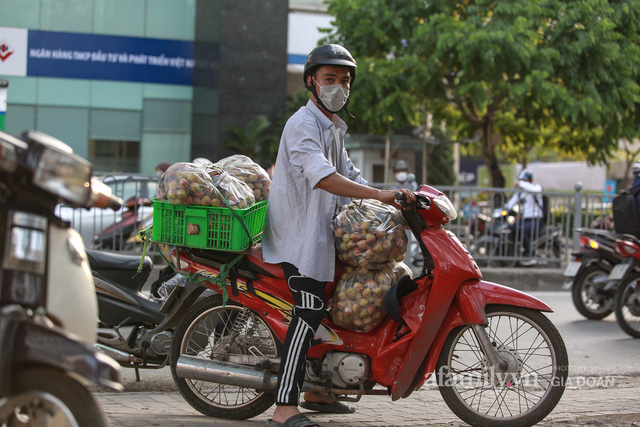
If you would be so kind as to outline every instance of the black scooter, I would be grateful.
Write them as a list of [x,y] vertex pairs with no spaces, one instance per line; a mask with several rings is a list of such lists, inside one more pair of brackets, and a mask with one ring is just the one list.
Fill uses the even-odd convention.
[[[506,267],[515,267],[522,256],[523,247],[522,243],[523,231],[518,229],[514,230],[509,229],[510,224],[517,220],[518,213],[513,210],[497,209],[493,212],[491,227],[486,229],[486,234],[477,240],[472,250],[474,258],[479,266]],[[533,256],[541,265],[552,266],[559,264],[563,246],[560,227],[548,225],[543,225],[536,235],[532,236],[530,244]]]
[[574,232],[578,234],[581,245],[580,249],[572,254],[572,260],[567,266],[563,274],[566,279],[562,289],[571,289],[573,302],[578,312],[588,319],[597,320],[605,318],[614,311],[614,299],[616,292],[617,282],[608,283],[608,277],[612,269],[622,261],[622,255],[616,251],[616,244],[617,234],[605,230],[577,228]]
[[98,342],[96,348],[116,360],[123,367],[136,369],[136,377],[139,381],[139,369],[161,369],[168,363],[169,351],[172,339],[172,330],[155,333],[151,331],[165,319],[165,313],[161,310],[164,302],[156,288],[176,276],[169,268],[163,270],[154,284],[154,292],[158,297],[143,294],[142,289],[149,279],[154,267],[153,262],[149,256],[145,256],[142,261],[139,255],[125,255],[87,249],[87,253],[97,295],[99,312]]

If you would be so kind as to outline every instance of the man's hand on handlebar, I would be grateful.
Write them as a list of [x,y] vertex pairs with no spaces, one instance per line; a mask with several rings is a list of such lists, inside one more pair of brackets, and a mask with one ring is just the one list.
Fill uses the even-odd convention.
[[399,209],[402,207],[396,202],[396,193],[401,192],[404,198],[406,204],[412,203],[415,199],[415,195],[412,190],[406,189],[402,189],[398,190],[381,190],[381,195],[378,200],[384,203],[392,205]]

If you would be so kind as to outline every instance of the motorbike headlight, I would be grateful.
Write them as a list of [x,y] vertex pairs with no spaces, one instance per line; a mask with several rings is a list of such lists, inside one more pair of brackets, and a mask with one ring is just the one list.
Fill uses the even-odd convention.
[[25,143],[7,134],[0,132],[0,170],[7,172],[14,172],[17,167],[17,156],[16,147],[26,150],[27,146]]
[[90,163],[82,158],[72,153],[61,152],[50,148],[43,150],[39,158],[38,164],[34,174],[33,183],[37,186],[57,196],[66,201],[78,206],[87,206],[91,193],[91,185],[92,167]]
[[47,221],[46,217],[29,213],[21,212],[14,212],[10,215],[9,230],[9,238],[7,241],[6,255],[4,261],[4,268],[38,274],[44,274],[46,258],[46,239]]
[[437,197],[433,199],[433,201],[437,208],[448,217],[451,222],[457,218],[457,212],[455,208],[449,199],[446,195],[441,194]]

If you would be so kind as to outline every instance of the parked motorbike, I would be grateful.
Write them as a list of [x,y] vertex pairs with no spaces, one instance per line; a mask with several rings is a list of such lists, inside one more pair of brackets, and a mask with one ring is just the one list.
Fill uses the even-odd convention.
[[140,218],[141,208],[145,206],[152,206],[151,200],[147,198],[137,197],[131,197],[124,204],[125,209],[123,213],[120,221],[116,222],[103,230],[100,234],[95,237],[94,242],[96,248],[108,250],[119,250],[126,251],[134,249],[136,245],[141,246],[141,243],[138,238],[138,231],[146,226],[150,225],[152,218],[152,214]]
[[79,234],[54,214],[55,206],[63,202],[75,207],[93,207],[118,209],[123,201],[110,195],[110,189],[92,177],[92,166],[60,141],[42,133],[31,131],[22,134],[22,140],[0,132],[0,226],[0,257],[2,264],[0,281],[0,425],[107,426],[107,420],[97,401],[86,386],[89,381],[117,390],[123,389],[118,382],[118,366],[113,360],[97,352],[90,344],[95,343],[97,307],[83,243]]
[[[407,205],[399,192],[397,196],[404,218],[420,244],[424,261],[421,274],[415,278],[403,276],[384,297],[387,316],[379,327],[367,334],[336,326],[328,312],[316,335],[316,344],[309,350],[303,390],[323,393],[340,401],[358,401],[367,395],[389,395],[393,401],[407,397],[433,376],[446,403],[457,416],[471,425],[534,425],[552,411],[563,394],[568,371],[567,351],[559,332],[543,313],[552,311],[546,304],[520,291],[483,280],[479,268],[455,234],[442,227],[457,216],[455,208],[445,195],[432,187],[424,186],[416,194],[416,202]],[[171,371],[179,391],[192,406],[205,415],[236,419],[247,419],[266,411],[274,402],[282,346],[290,318],[293,300],[280,266],[262,262],[261,248],[255,248],[239,258],[236,253],[180,247],[172,252],[172,265],[181,273],[197,279],[174,292],[167,317],[155,332],[176,326],[171,353]],[[220,288],[212,283],[225,283],[230,295],[226,305]],[[210,288],[216,293],[194,303],[197,295]],[[327,296],[331,297],[335,286],[327,284]],[[337,264],[338,275],[343,264]]]
[[[136,369],[136,378],[140,380],[139,369],[160,369],[167,365],[172,337],[172,331],[168,330],[157,333],[149,332],[164,320],[166,314],[161,311],[164,300],[142,294],[142,288],[148,280],[153,269],[153,260],[146,255],[141,262],[139,255],[128,255],[92,250],[86,250],[97,296],[99,311],[98,340],[96,348],[117,361],[123,367]],[[159,282],[169,279],[160,274]],[[171,277],[176,274],[171,272]]]
[[580,314],[589,319],[599,320],[605,318],[614,311],[615,288],[611,284],[607,287],[609,274],[614,266],[620,263],[623,257],[616,250],[616,241],[618,237],[615,233],[598,229],[589,229],[577,228],[574,232],[580,236],[581,248],[572,254],[573,259],[567,266],[563,274],[566,279],[562,289],[571,289],[573,303]]
[[[510,267],[515,267],[524,250],[522,244],[523,230],[512,230],[508,227],[517,220],[518,214],[515,210],[496,209],[492,215],[491,227],[487,229],[487,234],[476,241],[473,253],[476,260],[481,266]],[[562,231],[560,227],[548,225],[544,225],[531,239],[532,256],[542,264],[548,265],[559,264],[563,245],[561,239]]]
[[636,338],[640,338],[640,240],[633,235],[623,234],[616,242],[617,250],[625,258],[622,262],[614,267],[609,275],[610,282],[617,284],[614,303],[615,312],[617,321],[622,330],[632,337]]

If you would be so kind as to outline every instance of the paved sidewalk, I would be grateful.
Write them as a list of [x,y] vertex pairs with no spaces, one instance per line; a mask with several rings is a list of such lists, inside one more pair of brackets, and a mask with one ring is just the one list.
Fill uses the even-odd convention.
[[[586,424],[606,426],[629,426],[640,427],[640,378],[630,377],[616,377],[609,381],[607,387],[569,386],[554,411],[538,425],[545,426],[581,426]],[[176,392],[128,392],[124,393],[95,393],[108,416],[112,427],[169,426],[173,427],[190,426],[264,426],[266,420],[270,418],[273,408],[259,416],[245,421],[229,420],[205,417],[195,410]],[[310,418],[322,425],[336,427],[392,426],[465,426],[462,422],[450,411],[434,386],[427,386],[408,397],[394,402],[387,396],[366,396],[359,402],[352,404],[357,409],[356,413],[348,415],[310,414]],[[602,384],[601,378],[585,379],[573,381],[582,384]]]

